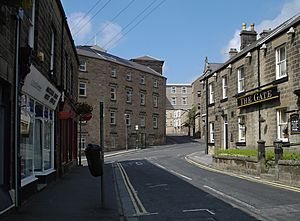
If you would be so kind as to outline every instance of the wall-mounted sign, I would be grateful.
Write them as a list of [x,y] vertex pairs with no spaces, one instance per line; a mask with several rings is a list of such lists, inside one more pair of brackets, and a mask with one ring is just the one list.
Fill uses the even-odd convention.
[[279,97],[279,93],[276,86],[257,91],[253,93],[242,96],[238,98],[237,97],[237,101],[238,107],[243,107],[263,102],[274,99]]
[[26,76],[22,90],[26,93],[34,98],[43,104],[51,108],[52,109],[56,109],[56,107],[59,101],[61,94],[58,89],[49,82],[47,78],[40,73],[32,64],[31,66],[31,72]]
[[291,130],[291,134],[293,134],[300,133],[300,127],[299,114],[291,114],[290,116]]

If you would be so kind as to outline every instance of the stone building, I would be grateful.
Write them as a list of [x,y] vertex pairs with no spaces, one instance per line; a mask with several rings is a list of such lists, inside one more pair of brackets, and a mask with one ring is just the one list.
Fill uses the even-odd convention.
[[191,109],[193,105],[192,92],[192,84],[167,84],[166,89],[166,98],[167,96],[166,103],[166,134],[171,135],[186,135],[191,134],[191,128],[187,127],[188,113]]
[[300,141],[299,100],[300,83],[299,78],[300,68],[299,64],[300,28],[300,16],[296,15],[272,30],[263,31],[258,38],[253,23],[247,31],[245,23],[240,34],[241,40],[241,47],[239,52],[235,49],[231,49],[229,53],[230,58],[218,68],[209,70],[206,69],[204,75],[200,77],[194,85],[198,86],[193,90],[201,92],[200,113],[203,118],[202,123],[205,124],[201,132],[205,133],[205,138],[207,145],[207,152],[214,152],[214,150],[220,148],[224,149],[231,148],[257,148],[257,140],[264,140],[267,147],[272,147],[275,140],[281,140],[285,146],[298,146]]
[[[88,103],[93,106],[93,116],[90,121],[82,123],[81,136],[81,144],[82,148],[91,143],[104,145],[105,150],[109,151],[111,150],[141,147],[165,143],[165,95],[166,79],[162,74],[163,61],[158,60],[147,56],[130,60],[124,59],[108,53],[98,46],[78,46],[77,49],[80,61],[79,84],[79,101]],[[103,124],[99,123],[103,116]],[[103,137],[102,141],[100,137]]]
[[[77,90],[78,59],[62,5],[59,0],[41,1],[30,0],[10,1],[1,2],[0,11],[1,15],[0,24],[2,31],[0,35],[0,166],[0,215],[12,208],[21,206],[22,202],[35,192],[46,187],[48,183],[63,173],[71,165],[76,165],[77,159],[77,118],[74,107],[77,100],[78,88]],[[69,113],[68,117],[62,120],[58,117],[61,110]]]

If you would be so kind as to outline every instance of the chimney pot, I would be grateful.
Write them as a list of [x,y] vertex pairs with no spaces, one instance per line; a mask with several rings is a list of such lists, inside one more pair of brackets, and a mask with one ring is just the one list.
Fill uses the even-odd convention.
[[251,23],[250,26],[250,30],[253,31],[254,31],[254,27],[255,27],[254,23]]
[[242,23],[242,30],[246,30],[246,23]]

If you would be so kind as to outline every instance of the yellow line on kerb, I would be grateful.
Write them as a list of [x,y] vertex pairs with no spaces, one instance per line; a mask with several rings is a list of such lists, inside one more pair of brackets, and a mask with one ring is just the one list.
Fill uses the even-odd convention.
[[138,197],[134,188],[130,181],[128,176],[125,170],[122,165],[118,162],[117,161],[117,165],[119,169],[122,176],[123,180],[132,202],[136,212],[136,216],[137,215],[147,214],[148,213]]
[[192,164],[203,169],[213,172],[224,174],[242,179],[258,183],[269,185],[275,187],[300,193],[300,188],[295,187],[282,184],[264,180],[259,179],[243,175],[239,175],[234,173],[229,172],[215,169],[196,162],[192,160],[187,156],[185,156],[185,160],[191,164]]

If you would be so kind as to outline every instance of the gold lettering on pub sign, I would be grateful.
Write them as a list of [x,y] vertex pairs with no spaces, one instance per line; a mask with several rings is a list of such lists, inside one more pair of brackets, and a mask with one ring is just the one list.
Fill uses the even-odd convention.
[[251,105],[257,103],[263,102],[272,99],[277,98],[279,97],[279,93],[277,91],[277,87],[273,87],[267,89],[261,90],[251,94],[243,96],[237,99],[238,105],[238,107],[241,107]]

